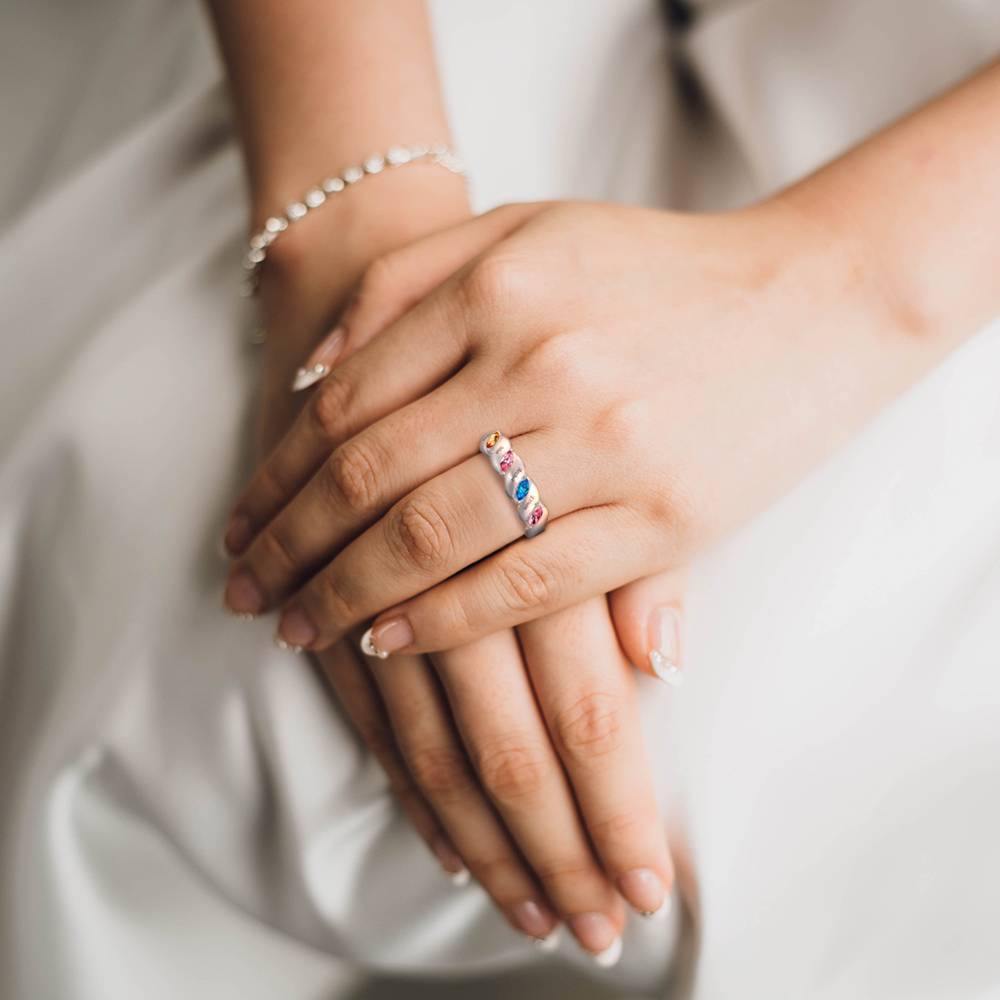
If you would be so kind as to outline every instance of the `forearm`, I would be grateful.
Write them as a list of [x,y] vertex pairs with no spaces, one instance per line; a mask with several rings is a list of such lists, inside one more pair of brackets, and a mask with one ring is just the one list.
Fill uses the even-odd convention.
[[781,199],[801,209],[854,248],[858,283],[872,286],[893,319],[896,329],[908,335],[909,348],[930,365],[1000,313],[1000,125],[1000,61],[787,191]]
[[208,0],[230,81],[247,163],[254,223],[294,199],[325,174],[396,143],[448,140],[447,125],[436,71],[428,17],[423,0],[284,0],[279,4],[254,4],[241,0]]

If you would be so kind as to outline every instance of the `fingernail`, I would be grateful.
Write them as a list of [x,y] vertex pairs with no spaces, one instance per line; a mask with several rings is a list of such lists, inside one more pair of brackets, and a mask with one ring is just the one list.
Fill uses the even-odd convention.
[[224,543],[225,549],[229,555],[241,555],[247,546],[252,535],[250,519],[244,515],[234,515],[229,522],[224,535]]
[[388,657],[388,652],[380,649],[374,644],[372,636],[373,628],[368,628],[362,636],[359,644],[363,653],[368,656],[384,659]]
[[297,392],[308,388],[327,376],[342,350],[345,338],[345,330],[341,327],[336,327],[312,354],[304,366],[298,369],[292,383],[291,390]]
[[257,615],[263,610],[265,601],[263,593],[254,579],[247,571],[241,570],[230,576],[226,586],[224,598],[227,606],[231,611],[239,615]]
[[453,885],[460,888],[470,881],[471,876],[460,857],[448,841],[442,837],[438,837],[431,843],[431,848]]
[[603,967],[609,967],[617,962],[621,952],[621,940],[610,920],[602,914],[594,912],[579,915],[570,919],[570,926],[575,936],[580,943],[592,956],[597,963]]
[[414,635],[408,619],[402,616],[398,616],[376,623],[370,630],[369,644],[378,651],[375,655],[383,654],[387,655],[409,646],[414,640]]
[[673,686],[678,686],[683,682],[681,636],[681,620],[679,610],[671,605],[656,607],[650,615],[648,630],[648,640],[650,649],[648,656],[651,667],[658,678]]
[[277,635],[291,646],[302,648],[308,647],[317,637],[318,633],[316,628],[305,612],[298,608],[294,608],[285,611],[282,615],[277,630]]
[[558,920],[549,910],[533,900],[527,900],[519,903],[511,908],[511,918],[518,928],[529,937],[533,938],[543,950],[552,950],[558,943],[549,944],[550,939],[554,938],[557,930]]
[[275,635],[273,640],[275,645],[280,649],[284,651],[288,651],[297,654],[301,653],[303,650],[301,646],[293,645],[285,640],[279,635]]
[[662,908],[667,896],[662,880],[653,870],[646,868],[639,868],[628,871],[619,877],[618,884],[621,893],[634,909],[644,916],[652,916]]

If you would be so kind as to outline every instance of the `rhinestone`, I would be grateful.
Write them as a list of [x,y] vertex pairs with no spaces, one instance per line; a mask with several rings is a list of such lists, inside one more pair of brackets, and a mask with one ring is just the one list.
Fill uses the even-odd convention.
[[490,449],[494,448],[501,438],[500,432],[495,431],[486,439],[486,448]]
[[281,217],[271,217],[266,220],[265,225],[265,230],[271,233],[276,233],[284,231],[288,225],[287,220]]
[[264,250],[260,248],[256,248],[249,251],[247,255],[247,261],[254,265],[262,263],[265,259],[266,255]]
[[518,484],[515,491],[514,498],[519,502],[523,500],[527,496],[531,486],[530,480],[527,478],[523,478]]
[[344,181],[348,184],[353,184],[361,180],[364,175],[364,171],[361,167],[353,166],[345,169],[342,175]]
[[499,467],[500,471],[506,473],[512,466],[515,457],[512,451],[508,450],[502,457],[500,460]]
[[344,189],[345,184],[342,178],[338,177],[331,177],[324,180],[321,186],[324,192],[328,194],[338,193]]
[[292,222],[297,221],[305,216],[308,212],[308,207],[301,202],[294,202],[286,208],[286,216]]
[[326,195],[322,189],[318,188],[314,188],[307,192],[304,199],[306,205],[310,208],[314,208],[318,207],[324,203],[326,199]]
[[386,160],[390,166],[398,166],[409,162],[411,156],[410,151],[403,147],[396,146],[389,149],[386,155]]
[[545,511],[544,507],[540,504],[537,504],[530,513],[528,517],[528,523],[531,527],[537,525],[544,515]]
[[363,167],[365,172],[369,174],[376,174],[381,172],[385,165],[385,159],[380,155],[374,155],[367,158],[364,162]]

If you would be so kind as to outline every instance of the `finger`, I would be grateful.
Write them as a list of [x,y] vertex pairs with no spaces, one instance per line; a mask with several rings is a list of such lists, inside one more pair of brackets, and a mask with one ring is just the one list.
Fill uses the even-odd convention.
[[499,628],[516,626],[614,589],[670,563],[672,556],[670,541],[653,536],[643,518],[619,504],[608,504],[579,510],[550,522],[546,532],[536,538],[521,540],[412,599],[379,615],[365,639],[383,655],[396,652],[437,651],[465,644]]
[[[436,657],[433,661],[446,690],[455,722],[482,784],[531,869],[538,876],[547,895],[585,949],[611,965],[618,955],[625,911],[613,886],[601,871],[579,819],[573,797],[541,717],[514,634],[505,629],[470,646]],[[390,664],[380,666],[382,674],[393,672]]]
[[425,299],[382,337],[377,337],[323,380],[285,436],[264,460],[233,507],[224,536],[227,549],[235,556],[245,551],[256,534],[299,491],[325,459],[347,439],[380,418],[431,392],[464,363],[468,347],[467,328],[458,297],[436,293]]
[[630,904],[643,915],[652,916],[666,906],[673,881],[673,870],[643,745],[637,708],[634,677],[619,648],[605,598],[601,596],[519,627],[518,634],[535,692],[593,844],[606,872]]
[[[334,558],[289,601],[279,623],[278,635],[293,645],[319,649],[341,637],[349,627],[368,620],[384,608],[417,595],[518,538],[526,530],[518,505],[505,494],[504,483],[485,456],[477,455],[426,482],[397,502],[389,511]],[[550,433],[538,432],[515,438],[517,451],[530,469],[541,468],[546,486],[545,507],[553,517],[577,509],[581,497],[600,499],[612,493],[601,469],[591,467],[585,457],[564,457],[557,467],[552,456],[562,455]],[[414,465],[419,468],[425,445],[415,441],[412,450],[419,453]],[[308,518],[323,520],[323,515],[311,507]],[[530,491],[520,508],[539,494]],[[255,607],[233,607],[237,612],[254,611]],[[495,626],[479,632],[480,636],[496,630]],[[296,515],[298,522],[305,523],[306,515]]]
[[296,392],[312,386],[327,376],[336,364],[341,363],[380,332],[407,312],[453,273],[494,244],[508,235],[545,207],[545,203],[505,205],[446,230],[426,237],[376,259],[367,269],[334,330],[324,338],[297,372],[291,388]]
[[359,661],[357,653],[347,642],[342,642],[317,656],[317,662],[349,720],[362,740],[386,773],[392,791],[420,837],[424,840],[443,868],[456,884],[463,884],[469,877],[464,863],[412,779],[404,763],[395,740],[380,696],[365,665]]
[[470,443],[477,441],[481,422],[473,412],[462,415],[463,426],[455,426],[453,412],[462,413],[466,400],[477,397],[477,377],[470,366],[425,397],[378,422],[336,450],[282,511],[258,534],[245,553],[231,568],[226,603],[237,613],[258,613],[281,602],[406,492],[469,457]]
[[608,603],[620,646],[628,659],[639,669],[675,686],[682,684],[684,673],[683,613],[687,571],[680,569],[658,574],[632,582],[608,594]]
[[449,710],[434,672],[422,658],[411,657],[391,665],[373,662],[373,672],[407,768],[470,871],[515,928],[540,942],[551,938],[559,922],[546,899],[484,795],[458,737]]

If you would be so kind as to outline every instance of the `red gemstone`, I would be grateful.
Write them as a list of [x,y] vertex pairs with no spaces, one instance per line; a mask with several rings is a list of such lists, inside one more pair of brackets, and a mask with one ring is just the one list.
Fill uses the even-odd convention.
[[499,463],[499,467],[502,472],[507,472],[513,464],[514,458],[514,453],[509,450],[502,456]]
[[529,524],[534,527],[542,518],[544,513],[544,509],[542,505],[538,503],[532,510],[529,516]]

